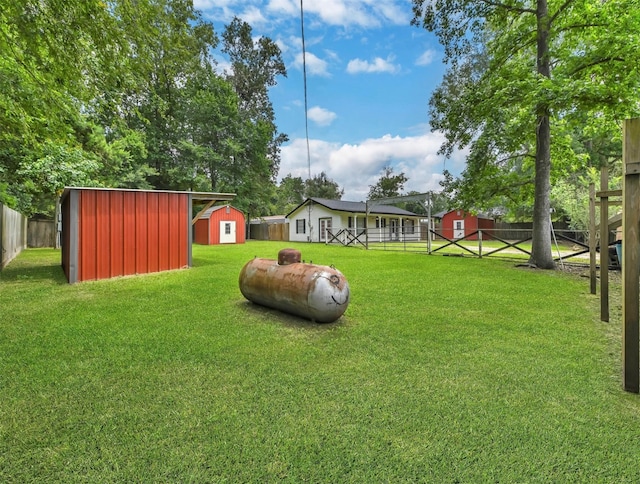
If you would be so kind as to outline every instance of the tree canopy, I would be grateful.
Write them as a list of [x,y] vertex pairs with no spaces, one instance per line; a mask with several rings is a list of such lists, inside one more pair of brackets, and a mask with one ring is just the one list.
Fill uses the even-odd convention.
[[14,1],[0,7],[0,179],[0,200],[27,214],[52,212],[56,196],[65,185],[85,185],[115,187],[237,192],[235,203],[243,210],[269,210],[274,193],[281,144],[288,138],[276,128],[268,91],[286,71],[277,45],[266,36],[254,42],[249,25],[235,18],[224,32],[221,52],[230,56],[232,71],[223,75],[218,72],[213,58],[220,41],[211,24],[186,0],[143,0],[133,3],[126,0],[68,0]]
[[589,165],[598,166],[619,155],[622,146],[605,142],[623,118],[639,114],[640,55],[636,47],[640,41],[640,18],[637,14],[637,0],[602,1],[598,0],[508,0],[495,2],[488,0],[413,0],[414,22],[435,33],[443,45],[448,69],[442,82],[430,99],[431,128],[444,132],[446,139],[440,151],[449,156],[455,148],[469,148],[467,166],[459,180],[451,180],[450,189],[467,208],[484,208],[490,204],[532,205],[534,229],[531,262],[542,268],[553,268],[550,225],[551,185],[553,180]]
[[377,183],[369,186],[370,190],[369,191],[368,198],[372,200],[390,197],[399,196],[403,190],[404,186],[408,179],[403,172],[396,175],[393,174],[393,168],[390,166],[385,166]]

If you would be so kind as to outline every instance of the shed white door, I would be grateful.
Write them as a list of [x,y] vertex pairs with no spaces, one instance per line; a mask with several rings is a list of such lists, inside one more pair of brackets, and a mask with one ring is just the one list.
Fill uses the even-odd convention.
[[236,221],[220,221],[220,244],[227,243],[236,243]]
[[464,220],[454,220],[453,223],[453,238],[456,239],[464,238],[465,236],[464,224]]

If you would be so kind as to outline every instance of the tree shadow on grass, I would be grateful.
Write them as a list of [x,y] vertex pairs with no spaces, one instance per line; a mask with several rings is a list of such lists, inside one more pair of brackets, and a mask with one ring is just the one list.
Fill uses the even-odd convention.
[[0,283],[5,282],[47,281],[47,282],[60,285],[68,283],[67,282],[64,272],[60,264],[53,263],[39,264],[37,260],[25,262],[18,260],[14,260],[0,272]]

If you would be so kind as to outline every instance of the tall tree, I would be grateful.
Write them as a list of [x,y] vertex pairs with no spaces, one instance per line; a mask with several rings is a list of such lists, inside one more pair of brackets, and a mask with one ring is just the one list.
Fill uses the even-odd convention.
[[344,194],[344,189],[341,189],[338,183],[328,177],[325,172],[321,172],[321,173],[305,180],[305,198],[315,197],[336,200],[340,200]]
[[441,152],[448,154],[456,147],[470,147],[470,154],[459,190],[471,187],[480,192],[479,185],[486,184],[491,195],[497,191],[515,193],[533,182],[533,234],[531,262],[541,268],[553,268],[550,223],[550,197],[552,173],[552,154],[565,155],[554,159],[557,164],[567,161],[566,156],[573,158],[574,151],[565,142],[567,130],[577,115],[589,114],[612,122],[638,111],[638,88],[640,84],[637,74],[640,56],[634,46],[640,42],[640,23],[636,0],[620,0],[608,2],[597,0],[413,0],[414,22],[436,34],[443,46],[449,69],[441,86],[434,94],[430,102],[432,127],[443,131],[447,138]]
[[293,177],[289,172],[281,181],[276,191],[276,198],[274,210],[276,214],[284,214],[288,213],[304,201],[305,187],[305,183],[301,177]]
[[124,0],[118,0],[114,6],[114,13],[134,55],[127,65],[130,73],[134,80],[123,95],[117,93],[118,85],[108,95],[112,97],[122,97],[123,101],[117,110],[110,111],[106,124],[118,123],[120,116],[124,115],[127,126],[143,133],[148,153],[147,161],[156,174],[148,178],[154,188],[173,189],[193,188],[194,168],[189,157],[182,156],[181,143],[192,138],[193,122],[186,117],[189,112],[185,107],[190,101],[189,96],[195,95],[195,90],[187,88],[187,84],[195,78],[212,69],[213,60],[212,51],[219,43],[211,24],[205,21],[189,0],[142,0],[134,4]]
[[275,115],[268,93],[269,88],[276,85],[278,76],[286,76],[286,68],[281,56],[281,51],[277,44],[268,37],[260,37],[257,41],[253,38],[251,25],[235,17],[222,33],[223,43],[222,52],[229,56],[231,64],[231,70],[228,74],[228,78],[238,95],[240,111],[244,113],[251,122],[263,124],[264,128],[269,128],[269,135],[267,156],[270,161],[271,177],[274,181],[278,172],[280,160],[280,146],[289,139],[285,134],[279,133],[275,121]]
[[381,175],[377,183],[369,186],[370,190],[369,189],[368,199],[377,199],[391,197],[400,196],[408,179],[403,172],[396,175],[393,174],[393,168],[390,166],[385,166]]

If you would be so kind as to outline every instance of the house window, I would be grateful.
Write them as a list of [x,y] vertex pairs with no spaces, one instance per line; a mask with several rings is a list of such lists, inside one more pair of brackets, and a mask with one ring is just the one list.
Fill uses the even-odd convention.
[[380,228],[380,218],[378,217],[377,216],[376,221],[375,228],[378,229]]
[[296,233],[299,234],[305,234],[306,224],[306,219],[296,219]]
[[231,233],[231,223],[227,223],[229,222],[225,223],[225,233],[226,235],[230,235]]
[[386,218],[382,218],[381,221],[381,228],[386,228],[387,226],[387,220]]
[[349,216],[348,219],[348,228],[352,228],[353,226],[353,217]]
[[414,220],[408,219],[405,224],[405,233],[410,234],[414,234],[415,232]]

